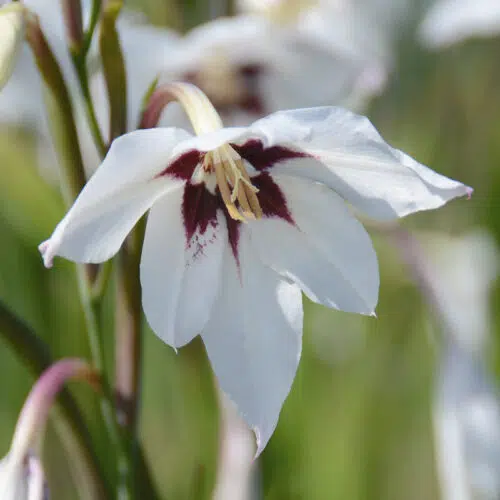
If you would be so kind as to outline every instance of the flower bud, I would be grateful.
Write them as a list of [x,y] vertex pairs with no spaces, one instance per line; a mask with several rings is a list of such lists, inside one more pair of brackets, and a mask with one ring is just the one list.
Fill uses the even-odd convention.
[[43,470],[38,458],[33,453],[33,449],[39,441],[40,435],[44,431],[50,409],[55,399],[67,380],[76,378],[84,379],[94,386],[98,386],[96,375],[85,362],[77,359],[63,359],[50,366],[41,376],[35,384],[25,403],[18,420],[9,452],[0,462],[0,499],[5,500],[43,500],[45,485]]
[[18,3],[12,3],[4,6],[0,8],[0,89],[6,84],[12,72],[17,55],[21,46],[24,35],[25,22],[24,7]]

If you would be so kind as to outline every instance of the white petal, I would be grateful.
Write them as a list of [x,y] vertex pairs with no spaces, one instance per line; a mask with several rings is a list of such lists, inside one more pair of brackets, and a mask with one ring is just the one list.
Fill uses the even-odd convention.
[[30,456],[28,460],[29,474],[28,491],[27,496],[27,500],[44,500],[45,494],[45,477],[41,462],[36,456]]
[[355,207],[373,218],[385,220],[401,217],[414,212],[438,207],[455,197],[469,194],[473,191],[461,183],[445,177],[418,163],[407,155],[389,146],[381,137],[367,118],[352,113],[341,108],[324,107],[278,112],[253,124],[249,131],[261,138],[266,146],[279,145],[307,153],[314,158],[301,158],[284,161],[273,166],[273,173],[287,174],[320,182],[332,188]]
[[125,135],[115,140],[102,164],[87,184],[64,219],[59,223],[50,239],[39,246],[46,266],[50,266],[55,255],[59,255],[78,262],[101,262],[111,257],[117,252],[126,236],[138,220],[157,198],[180,183],[163,177],[154,180],[154,177],[166,168],[171,160],[172,148],[181,141],[190,136],[185,131],[173,128],[140,130]]
[[278,272],[299,285],[311,300],[343,311],[367,314],[373,314],[378,299],[379,277],[377,258],[369,236],[362,225],[352,215],[341,198],[334,192],[325,186],[308,181],[285,176],[274,176],[287,201],[295,226],[279,218],[262,219],[250,225],[253,244],[264,262]]
[[150,326],[161,339],[174,348],[180,347],[187,343],[202,330],[208,320],[219,289],[222,261],[224,250],[227,245],[227,232],[226,225],[222,212],[218,213],[217,228],[209,224],[203,235],[198,231],[194,234],[190,244],[186,245],[186,237],[181,208],[184,189],[178,188],[161,198],[152,208],[148,218],[141,263],[141,276],[143,308]]
[[0,460],[0,492],[2,493],[1,500],[22,500],[27,499],[28,486],[24,469],[22,465],[16,460],[12,460],[12,456],[8,454],[4,458]]
[[233,401],[250,427],[254,430],[257,440],[257,455],[262,451],[274,431],[282,405],[288,394],[294,378],[301,353],[302,307],[300,290],[294,285],[281,280],[278,275],[262,265],[249,246],[246,233],[242,231],[239,243],[239,270],[229,248],[224,259],[223,282],[219,299],[216,303],[212,316],[202,334],[209,357],[222,389]]
[[437,0],[429,9],[419,29],[419,38],[426,47],[433,49],[438,49],[458,43],[470,37],[491,37],[500,33],[500,2],[496,0],[477,0],[473,2],[466,0]]

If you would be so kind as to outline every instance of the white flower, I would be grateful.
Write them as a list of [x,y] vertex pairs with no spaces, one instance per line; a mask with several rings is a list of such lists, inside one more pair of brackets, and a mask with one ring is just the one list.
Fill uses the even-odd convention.
[[[0,94],[0,124],[9,126],[26,128],[36,134],[39,159],[42,167],[52,169],[57,160],[53,145],[45,107],[43,81],[39,73],[29,46],[25,42],[20,49],[19,55],[10,80]],[[60,7],[54,0],[24,0],[24,5],[39,16],[41,26],[56,57],[63,73],[69,85],[69,90],[77,91],[77,82],[68,51],[65,34],[63,18]],[[85,10],[91,2],[87,0],[83,2]],[[54,178],[53,172],[48,171],[49,177]]]
[[221,386],[234,402],[257,436],[258,453],[264,448],[276,425],[279,412],[292,384],[301,352],[302,317],[301,290],[314,302],[353,313],[373,314],[377,302],[379,282],[377,259],[369,237],[346,203],[376,219],[393,219],[420,210],[439,207],[452,198],[470,193],[470,189],[458,182],[443,177],[386,144],[367,119],[339,108],[327,107],[278,112],[245,127],[224,129],[213,107],[199,90],[187,84],[174,84],[168,89],[188,110],[198,137],[176,128],[138,130],[115,140],[105,159],[48,241],[39,246],[48,267],[56,254],[78,262],[101,262],[113,256],[138,219],[150,208],[140,269],[145,313],[153,330],[168,344],[177,349],[200,333]]
[[492,374],[487,368],[485,355],[490,344],[492,327],[489,300],[491,288],[498,275],[498,250],[491,236],[484,232],[475,232],[456,239],[435,238],[434,245],[437,249],[427,265],[427,281],[435,296],[438,311],[444,324],[446,333],[438,375],[434,411],[438,465],[444,500],[475,498],[495,500],[500,497],[500,402]]
[[351,97],[357,81],[365,72],[364,62],[343,50],[323,46],[311,37],[303,36],[294,25],[281,25],[263,17],[244,15],[230,18],[220,18],[197,27],[183,37],[176,48],[164,62],[161,81],[166,82],[181,80],[192,82],[204,91],[227,122],[232,125],[247,125],[256,119],[275,111],[295,107],[307,107],[328,104],[341,104]]
[[491,37],[500,34],[500,2],[496,0],[477,0],[473,2],[469,0],[438,0],[429,9],[419,29],[419,36],[422,43],[430,49],[438,49],[450,46],[472,37]]
[[[309,47],[311,57],[315,58],[313,49],[326,55],[322,60],[317,60],[317,68],[325,66],[327,53],[332,60],[330,67],[337,66],[337,73],[344,74],[344,81],[348,82],[348,88],[336,95],[337,99],[324,100],[320,103],[304,103],[299,100],[294,105],[339,104],[362,109],[369,100],[383,91],[394,62],[395,51],[399,37],[409,23],[412,4],[410,0],[320,0],[243,0],[238,3],[241,11],[257,13],[278,23],[286,26],[289,39],[295,40],[299,46]],[[316,79],[314,82],[305,81],[303,87],[309,86],[312,90],[319,83]],[[345,66],[348,61],[352,67],[349,73]],[[321,82],[329,81],[327,77],[317,79]],[[341,82],[338,74],[334,80]],[[324,91],[319,95],[327,97]]]
[[25,22],[23,8],[21,4],[8,4],[0,7],[0,91],[8,80],[10,76],[23,39]]

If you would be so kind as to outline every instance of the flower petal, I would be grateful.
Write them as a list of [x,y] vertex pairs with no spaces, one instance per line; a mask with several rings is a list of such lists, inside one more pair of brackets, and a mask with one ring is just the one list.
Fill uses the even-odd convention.
[[70,210],[56,228],[50,239],[40,245],[45,265],[50,268],[54,256],[59,255],[78,262],[101,262],[111,257],[117,252],[125,237],[145,211],[149,208],[159,196],[183,182],[164,177],[155,179],[155,175],[164,170],[171,159],[172,148],[190,135],[183,130],[170,128],[141,130],[127,134],[115,140],[102,164],[84,188]]
[[197,228],[194,234],[190,235],[190,240],[186,243],[186,232],[182,211],[184,188],[176,188],[156,202],[149,213],[141,263],[141,277],[143,306],[148,322],[159,337],[174,348],[180,347],[187,343],[202,330],[208,320],[219,289],[222,260],[227,243],[227,229],[222,211],[218,211],[215,219],[203,229]]
[[258,454],[262,451],[274,431],[282,405],[288,394],[294,378],[301,353],[302,307],[300,290],[294,285],[280,279],[278,275],[265,267],[251,250],[247,233],[243,230],[240,241],[239,268],[228,247],[224,260],[223,281],[219,298],[215,305],[212,316],[202,334],[209,358],[222,388],[237,406],[243,417],[256,434]]
[[332,188],[355,207],[374,219],[389,220],[422,210],[437,208],[453,198],[469,194],[473,191],[465,185],[441,175],[420,164],[402,152],[389,146],[382,138],[367,118],[355,114],[341,108],[323,107],[279,112],[256,122],[251,126],[251,131],[264,142],[265,148],[278,144],[307,153],[311,158],[301,158],[281,161],[272,168],[274,173],[286,174],[323,183]]
[[311,300],[343,311],[367,314],[373,314],[378,299],[379,279],[377,258],[369,236],[362,225],[352,215],[341,198],[334,192],[325,186],[308,181],[285,176],[272,176],[282,191],[290,210],[295,226],[279,218],[269,218],[250,223],[252,242],[263,262],[287,278],[297,283]]
[[461,0],[439,0],[432,3],[426,14],[419,28],[418,33],[421,42],[429,49],[437,49],[444,48],[463,41],[471,37],[495,37],[500,31],[500,3],[495,0],[483,0],[472,2]]
[[13,500],[27,498],[28,487],[26,475],[22,464],[17,460],[13,460],[12,455],[8,454],[0,461],[0,490],[2,493],[2,499],[9,500]]

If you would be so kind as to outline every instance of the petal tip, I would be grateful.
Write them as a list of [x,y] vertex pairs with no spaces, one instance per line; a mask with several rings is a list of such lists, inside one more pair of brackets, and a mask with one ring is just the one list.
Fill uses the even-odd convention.
[[257,460],[264,449],[267,443],[263,443],[262,440],[260,431],[258,427],[252,427],[252,430],[255,436],[256,442],[256,450],[253,459],[253,461]]
[[466,196],[469,201],[474,191],[473,187],[465,186]]
[[50,240],[47,240],[43,242],[38,246],[38,249],[41,253],[44,265],[47,268],[51,268],[53,265],[53,259],[54,255],[53,252],[49,252],[50,244]]

